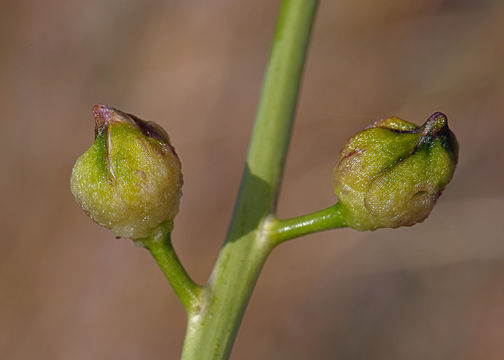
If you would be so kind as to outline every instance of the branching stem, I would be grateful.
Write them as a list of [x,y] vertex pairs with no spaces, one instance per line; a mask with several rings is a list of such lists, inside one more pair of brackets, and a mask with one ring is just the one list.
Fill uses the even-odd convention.
[[194,282],[187,273],[176,254],[171,242],[171,226],[167,227],[160,227],[159,232],[150,238],[139,241],[139,244],[149,250],[166,277],[188,313],[193,313],[199,305],[203,288]]
[[331,207],[305,215],[289,219],[278,219],[274,217],[270,217],[265,224],[266,235],[275,246],[287,240],[293,239],[301,236],[313,233],[346,226],[346,212],[344,207],[339,202]]

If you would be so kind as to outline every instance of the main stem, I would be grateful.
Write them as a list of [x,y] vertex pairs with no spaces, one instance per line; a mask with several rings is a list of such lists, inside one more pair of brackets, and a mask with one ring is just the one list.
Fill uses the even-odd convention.
[[274,212],[292,128],[306,51],[318,2],[317,0],[283,0],[280,9],[274,39],[246,164],[235,209],[226,241],[221,251],[211,277],[203,293],[199,312],[189,312],[187,333],[182,356],[182,360],[219,360],[228,359],[247,304],[263,265],[274,246],[274,242],[269,239],[262,227],[265,219]]

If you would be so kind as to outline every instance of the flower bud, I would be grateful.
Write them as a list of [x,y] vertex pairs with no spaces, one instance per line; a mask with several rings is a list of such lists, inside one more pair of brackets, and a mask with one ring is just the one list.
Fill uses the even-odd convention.
[[446,115],[436,112],[420,127],[395,117],[377,121],[350,139],[341,151],[339,161],[333,172],[333,181],[334,189],[347,213],[347,225],[358,230],[373,230],[379,228],[396,228],[402,226],[410,226],[423,221],[429,214],[442,191],[452,178],[458,158],[458,146],[455,136],[448,127]]
[[96,105],[93,109],[95,121],[95,141],[87,151],[77,159],[72,172],[71,181],[71,190],[76,200],[91,218],[99,224],[113,231],[117,236],[133,239],[143,238],[148,236],[165,221],[171,222],[178,211],[182,182],[181,165],[165,131],[157,123],[141,120],[135,116],[104,105]]

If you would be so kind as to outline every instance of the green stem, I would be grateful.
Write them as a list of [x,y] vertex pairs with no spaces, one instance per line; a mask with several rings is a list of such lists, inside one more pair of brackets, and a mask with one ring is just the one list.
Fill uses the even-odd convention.
[[313,233],[347,226],[346,221],[346,212],[344,207],[339,202],[331,207],[309,214],[289,219],[282,220],[272,217],[268,221],[265,225],[265,229],[268,237],[275,245],[277,245],[287,240],[293,239],[301,236]]
[[220,253],[213,272],[202,298],[201,312],[189,315],[188,325],[182,360],[219,360],[228,359],[233,343],[251,294],[263,265],[274,246],[263,229],[264,220],[274,212],[288,147],[305,57],[318,0],[283,0],[280,10],[274,39],[246,164],[236,205],[226,241]]
[[247,160],[250,172],[261,179],[273,190],[266,202],[273,207],[273,211],[277,201],[270,201],[277,198],[291,135],[291,131],[294,118],[306,53],[318,0],[283,0],[279,13],[268,66],[266,73]]
[[186,310],[189,314],[194,312],[198,308],[203,288],[194,282],[187,273],[177,256],[171,242],[171,226],[170,228],[162,229],[155,235],[150,238],[139,241],[140,244],[149,250],[173,288]]

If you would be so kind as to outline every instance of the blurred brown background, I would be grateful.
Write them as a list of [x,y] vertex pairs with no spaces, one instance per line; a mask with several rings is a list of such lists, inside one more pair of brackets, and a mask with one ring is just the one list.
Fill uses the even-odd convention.
[[[74,202],[69,189],[69,176],[75,159],[92,143],[94,125],[90,107],[103,102],[159,123],[167,129],[182,160],[185,179],[184,194],[173,240],[186,267],[198,282],[206,281],[224,238],[238,187],[272,36],[279,1],[182,0],[160,1],[122,0],[98,1],[1,1],[0,6],[1,213],[0,288],[0,359],[178,359],[185,330],[185,312],[148,253],[94,224]],[[420,124],[434,111],[445,111],[461,145],[460,162],[454,178],[428,220],[411,228],[360,233],[352,230],[332,231],[289,242],[275,250],[262,273],[235,346],[232,359],[504,359],[504,193],[503,186],[504,2],[499,0],[322,0],[311,44],[279,208],[281,218],[298,215],[334,204],[330,175],[340,147],[348,137],[379,117],[395,115]]]

